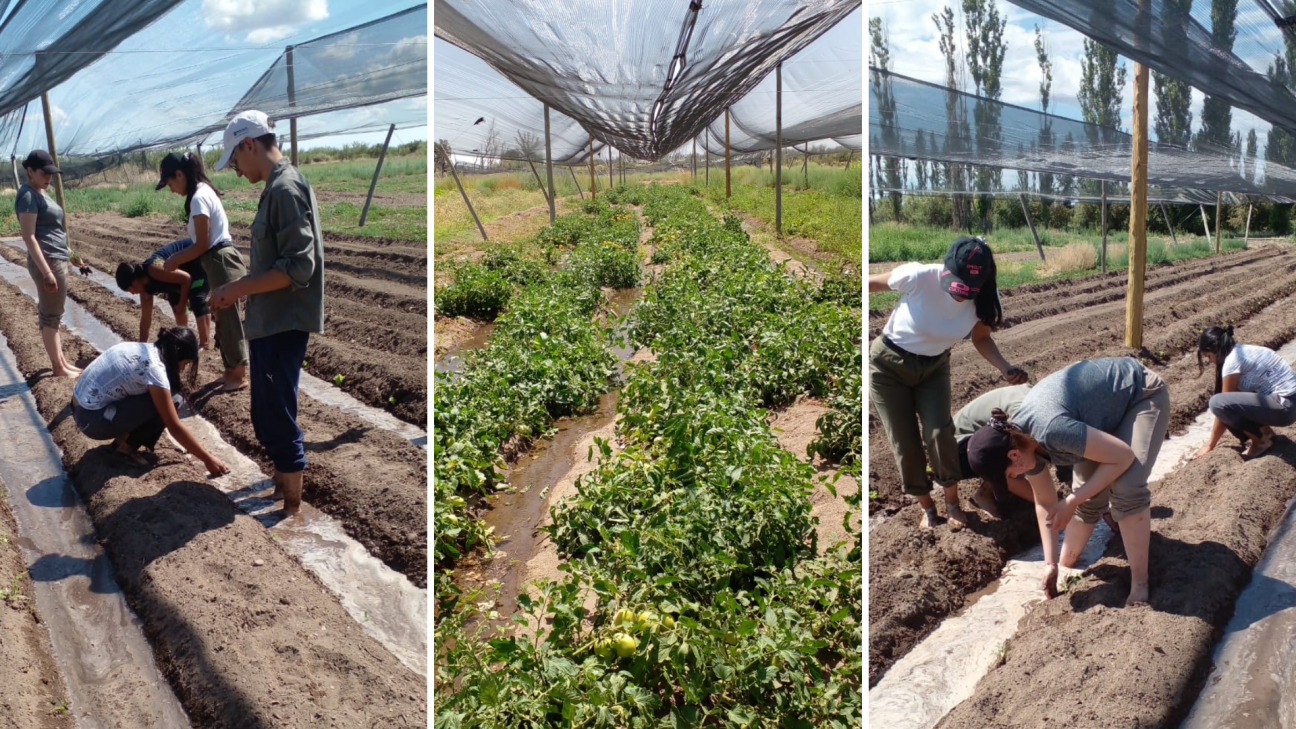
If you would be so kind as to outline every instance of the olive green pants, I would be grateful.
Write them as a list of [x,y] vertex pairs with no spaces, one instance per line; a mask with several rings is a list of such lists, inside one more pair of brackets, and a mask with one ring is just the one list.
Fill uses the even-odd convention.
[[[248,347],[241,318],[238,301],[233,306],[219,311],[212,311],[216,318],[216,335],[224,366],[228,370],[248,363]],[[205,252],[201,258],[201,264],[208,277],[210,290],[214,291],[218,287],[245,276],[247,271],[241,256],[233,245],[228,245],[217,250]]]
[[931,489],[926,468],[928,453],[931,457],[934,480],[942,486],[953,486],[960,480],[961,470],[951,410],[951,384],[948,352],[932,357],[897,352],[885,344],[879,335],[871,346],[869,357],[869,390],[871,402],[886,432],[902,481],[903,493],[911,495],[927,495]]

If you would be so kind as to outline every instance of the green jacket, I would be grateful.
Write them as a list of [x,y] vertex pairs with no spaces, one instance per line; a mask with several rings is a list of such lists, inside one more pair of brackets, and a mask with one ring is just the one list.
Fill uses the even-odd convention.
[[252,224],[249,275],[258,275],[277,268],[291,279],[291,287],[249,296],[246,308],[245,325],[247,340],[253,340],[288,331],[322,332],[324,319],[324,268],[323,241],[316,198],[312,188],[301,172],[285,156],[272,169],[260,198],[257,213]]

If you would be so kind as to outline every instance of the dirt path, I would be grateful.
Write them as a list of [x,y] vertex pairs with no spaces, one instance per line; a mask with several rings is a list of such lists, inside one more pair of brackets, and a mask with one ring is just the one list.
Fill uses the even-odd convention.
[[[325,333],[310,338],[306,371],[327,381],[342,373],[344,390],[367,405],[388,410],[400,419],[426,429],[428,394],[426,378],[428,349],[427,330],[426,251],[420,253],[407,241],[326,235],[325,256],[326,260]],[[107,212],[80,217],[72,232],[73,242],[90,265],[111,275],[120,261],[140,261],[165,243],[185,235],[184,226],[159,217],[127,218]],[[236,226],[232,233],[237,243],[246,243],[249,234]]]
[[20,550],[17,524],[5,499],[0,499],[0,688],[0,726],[28,729],[66,729],[76,726],[69,712],[58,707],[65,706],[63,682],[54,659],[50,639],[35,610],[30,578],[27,574],[27,563]]
[[[1039,540],[1031,512],[1023,510],[1005,521],[987,521],[975,513],[970,529],[952,533],[945,525],[927,533],[918,530],[919,508],[900,495],[898,471],[874,413],[869,411],[869,488],[878,495],[870,500],[870,515],[885,520],[870,527],[870,685],[946,616],[963,606],[967,597],[997,577],[1008,557]],[[1287,313],[1296,300],[1287,298],[1296,283],[1296,255],[1273,247],[1157,269],[1145,301],[1145,346],[1141,356],[1168,382],[1172,395],[1171,428],[1178,431],[1205,409],[1213,383],[1198,374],[1194,355],[1196,338],[1205,325],[1233,323],[1240,341],[1276,348],[1296,335],[1296,321]],[[1134,353],[1123,346],[1123,297],[1114,294],[1115,284],[1099,276],[1079,281],[1067,299],[1052,287],[1038,285],[1004,298],[1005,312],[1023,319],[995,334],[995,340],[1008,360],[1027,368],[1034,381],[1078,359]],[[952,356],[954,409],[1003,382],[968,344],[959,344]],[[965,480],[961,494],[965,504],[975,483]]]
[[[501,242],[514,242],[533,236],[541,229],[549,224],[547,203],[505,215],[483,224],[490,242],[484,242],[475,226],[461,234],[434,242],[437,262],[455,260],[472,259],[474,254]],[[584,201],[579,195],[556,198],[554,215],[559,216],[575,211]]]
[[[0,324],[62,453],[64,465],[81,494],[130,605],[142,621],[159,666],[197,727],[295,726],[426,726],[427,719],[426,683],[365,634],[331,594],[274,543],[273,533],[240,511],[223,493],[212,487],[195,462],[161,441],[157,449],[158,465],[146,473],[126,473],[107,458],[107,447],[84,439],[67,413],[73,383],[48,377],[48,361],[32,321],[36,305],[8,282],[0,282]],[[95,356],[92,347],[70,334],[63,339],[69,358],[83,363]]]
[[[818,480],[811,496],[812,507],[811,516],[818,519],[816,529],[819,553],[822,554],[838,542],[849,540],[842,523],[850,509],[844,497],[858,493],[859,485],[851,475],[840,474],[838,468],[817,456],[811,462],[821,476],[831,481],[836,476],[836,497]],[[780,446],[803,461],[807,461],[806,446],[819,435],[817,419],[832,409],[817,400],[803,397],[784,410],[772,412],[769,421]],[[861,512],[852,513],[851,529],[858,533],[861,529]]]

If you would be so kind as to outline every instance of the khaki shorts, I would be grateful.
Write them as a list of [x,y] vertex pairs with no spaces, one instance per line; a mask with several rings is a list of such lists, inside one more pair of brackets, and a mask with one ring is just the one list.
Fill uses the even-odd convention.
[[[1170,398],[1167,385],[1153,371],[1145,369],[1145,386],[1141,397],[1131,405],[1116,432],[1111,434],[1130,446],[1135,456],[1135,462],[1107,488],[1079,505],[1076,513],[1081,522],[1095,525],[1109,504],[1114,519],[1118,522],[1150,507],[1151,496],[1148,479],[1167,434],[1170,409]],[[1088,460],[1075,464],[1073,491],[1079,491],[1100,465]]]
[[46,259],[48,266],[58,282],[58,290],[52,293],[46,288],[43,276],[29,254],[27,261],[27,268],[36,285],[38,294],[39,328],[59,329],[65,309],[68,288],[67,283],[68,262],[63,260]]

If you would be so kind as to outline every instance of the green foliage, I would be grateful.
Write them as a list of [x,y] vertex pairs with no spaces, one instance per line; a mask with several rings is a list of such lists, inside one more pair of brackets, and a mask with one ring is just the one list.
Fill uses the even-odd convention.
[[121,206],[121,213],[126,217],[130,218],[146,216],[155,210],[155,197],[146,193],[141,193],[127,199]]
[[513,284],[499,271],[483,265],[469,264],[457,270],[454,283],[437,291],[434,298],[436,310],[440,315],[453,317],[464,316],[491,321],[507,305],[513,294]]

